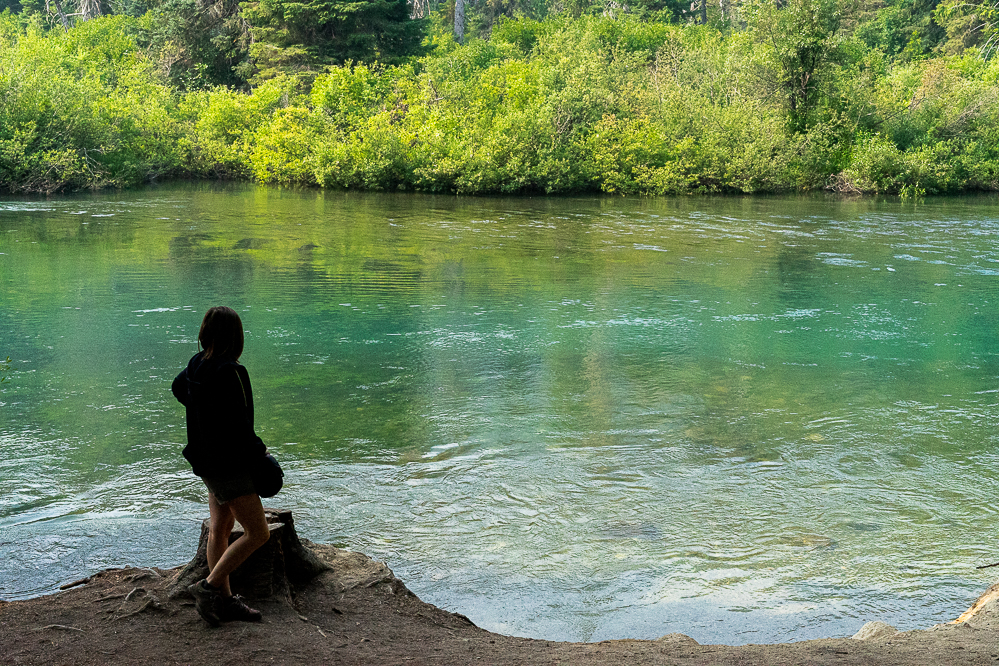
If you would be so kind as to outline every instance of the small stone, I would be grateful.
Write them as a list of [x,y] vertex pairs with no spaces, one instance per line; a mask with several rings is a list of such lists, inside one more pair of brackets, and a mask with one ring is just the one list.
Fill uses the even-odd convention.
[[655,642],[662,643],[666,643],[676,645],[682,645],[697,646],[700,644],[693,638],[681,633],[672,633],[659,637]]
[[859,640],[887,639],[899,632],[896,628],[881,621],[873,621],[865,624],[856,634],[852,636],[852,639]]

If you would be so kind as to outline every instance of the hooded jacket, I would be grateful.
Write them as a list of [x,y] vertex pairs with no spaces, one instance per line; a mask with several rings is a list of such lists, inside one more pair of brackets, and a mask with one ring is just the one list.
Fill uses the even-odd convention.
[[224,359],[203,359],[204,351],[191,358],[188,365],[172,382],[172,392],[186,408],[188,444],[182,451],[197,476],[232,477],[249,471],[251,464],[265,454],[266,446],[254,432],[252,391],[247,370],[236,361]]

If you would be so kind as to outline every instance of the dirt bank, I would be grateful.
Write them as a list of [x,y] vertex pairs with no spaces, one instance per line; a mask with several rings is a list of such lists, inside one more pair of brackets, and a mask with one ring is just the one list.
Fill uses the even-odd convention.
[[596,643],[568,643],[507,637],[482,630],[460,615],[449,613],[418,600],[384,565],[361,554],[305,542],[330,568],[296,591],[295,596],[257,603],[266,619],[260,624],[229,623],[213,630],[198,617],[189,598],[169,598],[170,583],[182,570],[130,569],[100,571],[86,583],[57,594],[24,601],[0,602],[0,665],[23,664],[395,664],[653,664],[712,665],[719,664],[900,664],[999,664],[999,603],[989,600],[966,622],[901,633],[885,630],[867,639],[826,639],[774,645],[727,646],[701,645],[681,634],[671,634],[654,641],[625,640]]

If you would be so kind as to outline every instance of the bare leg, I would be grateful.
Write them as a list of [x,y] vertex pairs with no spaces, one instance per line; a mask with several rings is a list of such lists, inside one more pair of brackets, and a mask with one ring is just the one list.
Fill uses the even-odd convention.
[[[213,494],[209,491],[210,523],[209,534],[207,546],[207,558],[210,572],[214,570],[218,562],[222,557],[229,545],[229,538],[235,522],[235,518],[228,504],[220,504]],[[229,584],[228,575],[219,586],[224,596],[228,597],[232,595]]]
[[[251,494],[229,500],[223,508],[220,504],[220,509],[227,509],[232,519],[238,520],[244,530],[244,534],[222,551],[221,555],[213,566],[210,561],[211,572],[206,580],[209,584],[222,589],[224,595],[231,596],[228,576],[257,549],[268,541],[270,534],[263,508],[259,496]],[[232,526],[230,521],[228,530],[222,538],[227,542]],[[219,527],[224,527],[225,523],[221,521]],[[214,533],[210,531],[210,541]]]

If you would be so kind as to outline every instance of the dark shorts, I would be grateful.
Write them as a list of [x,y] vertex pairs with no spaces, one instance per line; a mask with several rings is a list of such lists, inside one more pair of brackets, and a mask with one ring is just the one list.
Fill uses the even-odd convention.
[[235,498],[251,494],[257,494],[252,478],[248,473],[243,475],[228,477],[202,477],[203,481],[213,495],[220,504],[224,504]]

